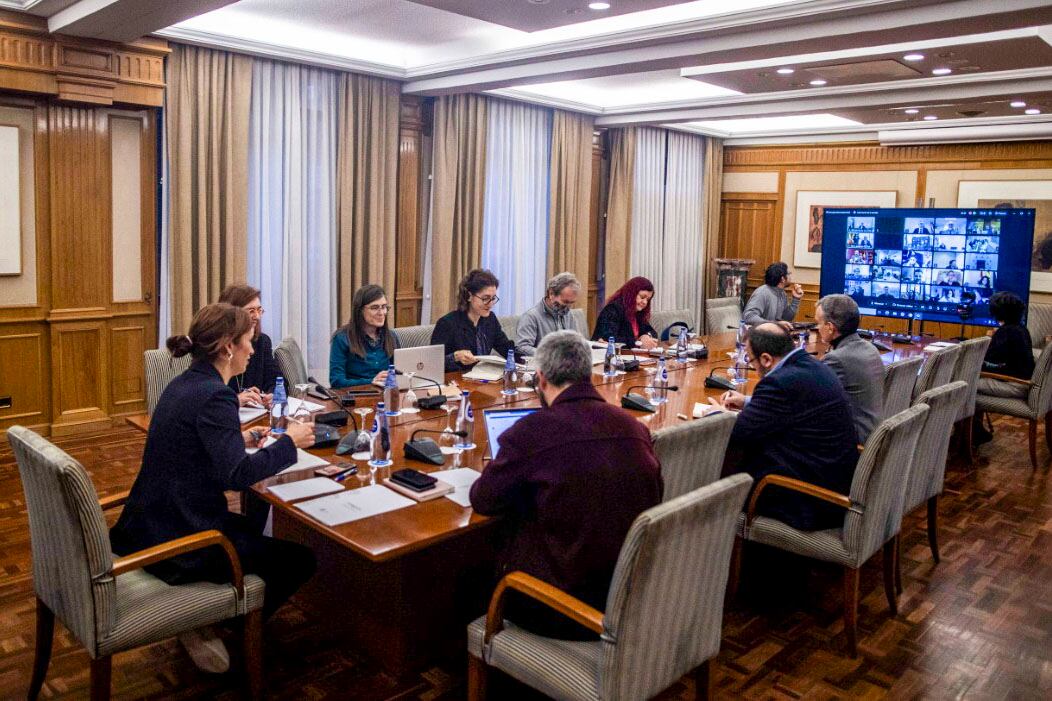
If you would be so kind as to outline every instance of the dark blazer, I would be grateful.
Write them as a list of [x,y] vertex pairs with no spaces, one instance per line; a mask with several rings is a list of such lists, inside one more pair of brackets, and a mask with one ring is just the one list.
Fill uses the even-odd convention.
[[[739,415],[731,435],[725,473],[746,472],[753,476],[757,483],[768,473],[782,474],[830,489],[841,494],[848,495],[858,457],[856,434],[848,396],[833,371],[804,351],[797,351],[787,358],[783,365],[763,378],[756,386],[751,399]],[[780,488],[765,488],[759,504],[759,512],[776,518],[804,531],[835,527],[843,523],[844,510],[822,501]]]
[[[243,490],[293,464],[297,454],[294,443],[287,436],[250,456],[246,453],[239,420],[237,395],[222,380],[215,368],[206,361],[195,361],[188,370],[174,379],[164,391],[151,418],[141,468],[117,524],[110,532],[113,552],[125,554],[207,529],[218,529],[230,536],[236,549],[246,534],[227,528],[229,517],[225,492]],[[192,569],[209,560],[206,549],[172,559],[166,567]]]
[[1021,324],[1003,324],[994,333],[984,359],[984,370],[1028,380],[1032,377],[1035,365],[1030,334],[1027,328]]
[[478,326],[472,323],[466,312],[455,310],[440,318],[434,328],[430,341],[432,345],[441,344],[445,346],[445,372],[468,371],[472,365],[463,365],[454,360],[453,355],[457,350],[468,350],[477,355],[495,354],[505,358],[509,350],[514,350],[514,344],[505,334],[495,314],[479,318]]
[[848,395],[851,405],[859,443],[865,443],[869,436],[881,419],[883,411],[883,388],[884,368],[880,353],[871,342],[863,339],[855,332],[833,340],[833,349],[826,353],[823,359],[824,364],[834,371]]
[[501,435],[499,452],[472,487],[470,494],[473,508],[483,515],[505,515],[510,539],[498,557],[502,573],[520,569],[550,583],[603,611],[606,607],[606,596],[623,541],[636,515],[661,501],[662,485],[659,466],[647,427],[623,410],[605,402],[589,381],[566,388],[551,406],[524,417]]
[[[615,342],[622,343],[629,347],[634,347],[638,337],[633,331],[629,318],[622,306],[616,302],[609,302],[600,312],[597,318],[595,328],[592,335],[592,340],[599,341],[607,341],[611,335],[615,338]],[[657,340],[658,334],[649,323],[640,323],[639,336],[648,334]]]
[[231,379],[228,385],[237,393],[244,389],[255,387],[264,393],[272,393],[276,384],[276,379],[280,372],[278,365],[274,357],[271,340],[268,335],[262,333],[252,343],[254,352],[244,373]]

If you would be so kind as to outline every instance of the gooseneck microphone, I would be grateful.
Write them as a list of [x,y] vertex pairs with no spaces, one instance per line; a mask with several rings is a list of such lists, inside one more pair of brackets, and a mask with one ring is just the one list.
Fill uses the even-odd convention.
[[[416,439],[417,435],[421,433],[427,433],[444,434],[444,430],[424,429],[417,429],[411,435],[410,439],[404,443],[404,455],[407,459],[411,459],[436,465],[443,465],[445,461],[445,456],[432,438]],[[452,435],[460,437],[467,437],[467,431],[453,431]]]
[[[652,404],[648,398],[642,395],[632,393],[633,389],[646,388],[661,389],[654,385],[645,384],[628,387],[628,392],[621,399],[621,405],[623,408],[652,413],[656,413],[656,406]],[[664,388],[670,391],[678,391],[680,387],[671,385]]]
[[325,418],[342,412],[345,416],[351,419],[354,430],[358,430],[357,422],[353,414],[344,407],[340,397],[333,392],[330,388],[326,387],[312,376],[308,376],[308,381],[314,384],[321,394],[336,405],[337,410],[333,412],[327,412],[326,414],[315,417],[315,422],[328,423],[336,423],[343,426],[346,426],[346,417],[341,422],[324,421]]

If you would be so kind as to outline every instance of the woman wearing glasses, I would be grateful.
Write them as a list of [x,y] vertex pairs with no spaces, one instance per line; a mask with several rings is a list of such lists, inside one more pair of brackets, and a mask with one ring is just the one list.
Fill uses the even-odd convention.
[[330,352],[329,375],[330,386],[336,388],[373,383],[383,384],[387,376],[387,369],[393,362],[393,352],[400,345],[396,334],[387,325],[389,307],[383,288],[374,284],[368,284],[355,291],[352,300],[352,309],[350,321],[333,335]]
[[247,311],[253,323],[253,335],[252,340],[253,354],[244,372],[231,378],[228,384],[238,395],[239,406],[254,405],[269,407],[279,370],[273,354],[271,337],[261,331],[261,321],[265,311],[261,305],[261,291],[244,283],[236,283],[227,286],[221,293],[218,301],[242,308]]
[[443,344],[445,348],[445,368],[447,372],[466,371],[477,362],[476,357],[491,354],[506,357],[508,351],[514,349],[514,344],[504,333],[498,320],[491,310],[499,300],[497,293],[499,281],[490,270],[476,269],[469,272],[459,283],[458,309],[450,312],[438,320],[431,337],[431,345]]

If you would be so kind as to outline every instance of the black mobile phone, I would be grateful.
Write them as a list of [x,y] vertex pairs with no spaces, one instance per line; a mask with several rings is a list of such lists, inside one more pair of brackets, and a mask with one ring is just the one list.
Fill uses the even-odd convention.
[[405,468],[392,472],[391,476],[391,480],[399,484],[415,491],[425,491],[432,488],[438,480],[431,476],[417,470],[409,468]]

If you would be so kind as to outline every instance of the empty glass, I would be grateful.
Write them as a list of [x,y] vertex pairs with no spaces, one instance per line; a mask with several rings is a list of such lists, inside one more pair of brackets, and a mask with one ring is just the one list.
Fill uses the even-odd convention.
[[416,372],[408,372],[406,375],[408,379],[408,390],[403,399],[401,409],[402,413],[419,413],[418,398],[413,389],[413,379]]
[[[368,460],[371,456],[371,434],[367,426],[367,417],[373,410],[368,407],[358,407],[353,410],[360,418],[359,422],[360,428],[355,440],[355,451],[351,457],[356,460]],[[360,471],[359,477],[362,476]]]
[[457,439],[453,432],[452,419],[452,413],[454,408],[452,399],[449,397],[443,407],[447,415],[447,423],[442,433],[439,438],[440,451],[444,454],[456,454],[460,452],[453,447]]

